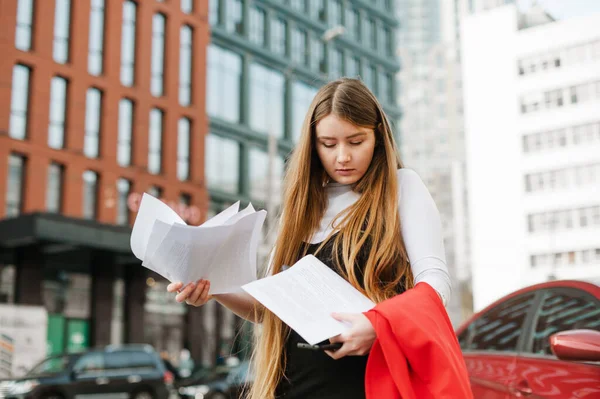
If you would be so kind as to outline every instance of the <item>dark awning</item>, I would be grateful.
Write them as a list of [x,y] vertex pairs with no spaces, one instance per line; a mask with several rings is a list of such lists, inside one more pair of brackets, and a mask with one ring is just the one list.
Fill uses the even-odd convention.
[[41,213],[19,215],[18,217],[0,220],[0,248],[11,249],[36,244],[52,244],[71,245],[75,247],[84,247],[92,249],[104,250],[131,256],[130,242],[131,228],[127,226],[119,226],[108,224],[103,224],[95,221],[72,218],[57,214]]

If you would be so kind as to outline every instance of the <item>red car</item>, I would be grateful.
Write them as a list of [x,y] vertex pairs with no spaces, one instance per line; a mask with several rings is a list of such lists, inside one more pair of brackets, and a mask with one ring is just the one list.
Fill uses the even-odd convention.
[[458,329],[457,333],[468,370],[475,399],[508,399],[524,397],[535,398],[569,399],[582,398],[592,399],[600,398],[600,287],[595,284],[578,281],[554,281],[524,288],[497,301],[473,316]]

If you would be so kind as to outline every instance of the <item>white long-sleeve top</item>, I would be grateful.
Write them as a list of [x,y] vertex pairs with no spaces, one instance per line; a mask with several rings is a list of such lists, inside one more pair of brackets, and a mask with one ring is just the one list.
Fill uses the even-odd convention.
[[[409,169],[399,169],[397,173],[398,179],[399,201],[398,205],[401,224],[401,230],[415,282],[426,282],[439,293],[446,306],[450,298],[452,289],[446,262],[441,223],[439,212],[429,192],[417,173]],[[339,213],[356,202],[361,195],[351,190],[351,186],[334,183],[329,183],[326,187],[328,198],[328,206],[321,222],[319,230],[313,234],[310,243],[321,243],[333,230],[332,221]]]

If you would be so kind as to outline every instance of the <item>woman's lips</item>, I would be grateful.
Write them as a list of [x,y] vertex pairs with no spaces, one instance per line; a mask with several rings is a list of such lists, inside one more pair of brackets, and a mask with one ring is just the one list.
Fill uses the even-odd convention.
[[336,173],[340,175],[345,176],[351,175],[354,171],[354,169],[336,169]]

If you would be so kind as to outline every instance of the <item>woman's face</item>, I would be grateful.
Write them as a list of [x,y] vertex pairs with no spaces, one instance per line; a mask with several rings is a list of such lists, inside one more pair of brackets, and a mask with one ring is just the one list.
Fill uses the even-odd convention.
[[343,184],[353,184],[359,181],[367,171],[372,160],[375,146],[375,132],[371,129],[357,126],[330,113],[316,125],[316,144],[317,152],[322,164],[330,178],[336,182]]

